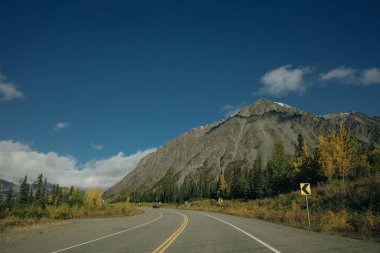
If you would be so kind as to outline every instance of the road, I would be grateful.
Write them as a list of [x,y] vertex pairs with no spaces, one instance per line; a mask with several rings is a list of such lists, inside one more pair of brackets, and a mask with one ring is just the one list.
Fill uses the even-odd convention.
[[25,232],[19,232],[10,236],[5,233],[0,233],[0,252],[4,253],[9,252],[15,253],[22,252],[44,252],[48,253],[57,252],[71,253],[76,252],[152,252],[156,253],[169,252],[280,252],[380,252],[380,243],[371,243],[339,236],[302,230],[274,224],[258,220],[215,213],[167,209],[157,209],[145,208],[143,214],[126,217],[87,219],[80,219],[70,220],[68,224],[56,226],[50,226],[44,229]]

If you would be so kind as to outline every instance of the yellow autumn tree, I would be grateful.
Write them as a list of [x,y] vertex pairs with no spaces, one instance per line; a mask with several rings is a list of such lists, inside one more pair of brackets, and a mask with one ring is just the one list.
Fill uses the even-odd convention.
[[102,197],[101,190],[98,188],[92,188],[86,193],[85,198],[85,202],[87,205],[94,206],[101,206],[103,202]]
[[342,123],[337,132],[333,133],[332,138],[332,143],[334,152],[333,155],[333,160],[337,171],[337,175],[344,180],[347,178],[354,169],[356,152],[357,148],[356,149],[356,144],[353,138],[343,126]]
[[319,163],[321,170],[322,175],[326,177],[330,180],[335,177],[345,180],[351,175],[358,174],[354,171],[363,164],[363,159],[367,159],[364,157],[359,155],[357,146],[355,140],[345,128],[342,123],[338,130],[333,132],[327,137],[320,136],[318,137],[317,146],[319,153]]
[[319,135],[318,137],[317,144],[317,149],[319,153],[318,157],[318,161],[320,169],[321,174],[326,177],[330,180],[334,177],[334,168],[332,156],[333,152],[332,148],[330,143],[331,143],[328,137],[326,138],[323,136]]
[[227,197],[228,187],[222,170],[221,173],[219,175],[217,185],[217,195],[218,197],[223,198]]

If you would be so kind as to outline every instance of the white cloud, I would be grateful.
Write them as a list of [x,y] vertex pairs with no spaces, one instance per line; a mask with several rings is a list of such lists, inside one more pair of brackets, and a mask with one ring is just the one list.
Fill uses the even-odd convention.
[[104,147],[102,145],[98,144],[91,143],[91,147],[95,150],[99,151],[104,149]]
[[260,79],[264,86],[259,90],[259,93],[266,94],[279,97],[280,96],[284,96],[291,92],[296,92],[301,93],[306,90],[306,85],[304,80],[304,76],[312,72],[312,70],[310,67],[298,68],[292,68],[291,65],[285,65],[273,70],[268,72]]
[[20,91],[17,88],[13,83],[9,82],[6,81],[6,76],[0,73],[0,95],[2,96],[1,100],[6,101],[10,101],[14,99],[17,99],[25,97],[25,95]]
[[226,118],[231,117],[237,113],[238,112],[239,112],[242,107],[243,106],[236,106],[227,104],[223,106],[222,111],[224,115]]
[[95,187],[107,188],[118,182],[123,177],[135,168],[140,160],[148,154],[155,151],[155,148],[151,148],[144,151],[139,151],[134,154],[127,156],[121,152],[109,158],[90,161],[83,165],[79,165],[76,159],[70,156],[61,156],[54,152],[44,153],[32,150],[30,146],[26,144],[9,140],[4,141],[0,141],[0,178],[10,179],[14,181],[27,175],[34,180],[41,172],[47,177],[49,182],[56,183],[65,186],[75,186],[84,188]]
[[64,122],[59,122],[55,125],[54,130],[56,131],[60,131],[70,126],[70,123]]
[[362,75],[361,82],[365,85],[376,84],[380,84],[380,68],[371,68],[362,71]]
[[329,72],[321,74],[321,80],[326,81],[335,80],[339,80],[340,82],[347,83],[351,83],[355,82],[356,78],[356,74],[358,71],[354,69],[350,68],[347,68],[343,66],[341,66],[339,67],[334,69],[329,71]]
[[380,68],[371,68],[362,70],[344,67],[345,66],[341,66],[326,73],[321,74],[320,80],[325,81],[336,81],[340,83],[346,84],[367,85],[376,84],[380,84]]

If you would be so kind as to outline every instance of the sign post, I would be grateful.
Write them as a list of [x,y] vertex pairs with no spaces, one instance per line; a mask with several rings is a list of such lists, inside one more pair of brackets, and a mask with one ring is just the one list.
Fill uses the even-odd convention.
[[300,183],[300,185],[301,195],[305,195],[306,199],[307,210],[308,218],[308,222],[310,228],[310,219],[308,203],[308,195],[311,195],[311,190],[310,183]]

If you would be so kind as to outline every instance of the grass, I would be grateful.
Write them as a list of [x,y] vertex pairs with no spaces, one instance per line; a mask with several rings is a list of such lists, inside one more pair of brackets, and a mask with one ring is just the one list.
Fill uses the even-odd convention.
[[308,197],[310,211],[311,227],[308,227],[307,209],[306,208],[305,197],[300,195],[299,191],[280,195],[274,198],[269,198],[245,201],[246,200],[225,200],[220,207],[216,200],[208,199],[196,200],[186,204],[163,204],[164,207],[172,207],[189,210],[197,210],[213,212],[217,212],[251,218],[261,219],[266,221],[298,228],[302,228],[315,231],[321,231],[338,234],[360,239],[371,241],[380,241],[380,202],[379,204],[380,191],[379,187],[380,183],[379,177],[372,178],[365,178],[351,182],[345,183],[341,181],[336,181],[312,188],[312,195]]
[[44,210],[38,207],[32,207],[16,208],[8,212],[6,216],[0,220],[0,232],[13,227],[22,227],[40,224],[44,224],[57,221],[58,220],[63,220],[75,218],[88,218],[103,217],[126,216],[133,215],[143,212],[129,203],[123,203],[116,203],[97,206],[93,205],[93,206],[86,205],[69,207],[71,206],[65,204],[57,207],[53,206],[49,206]]

